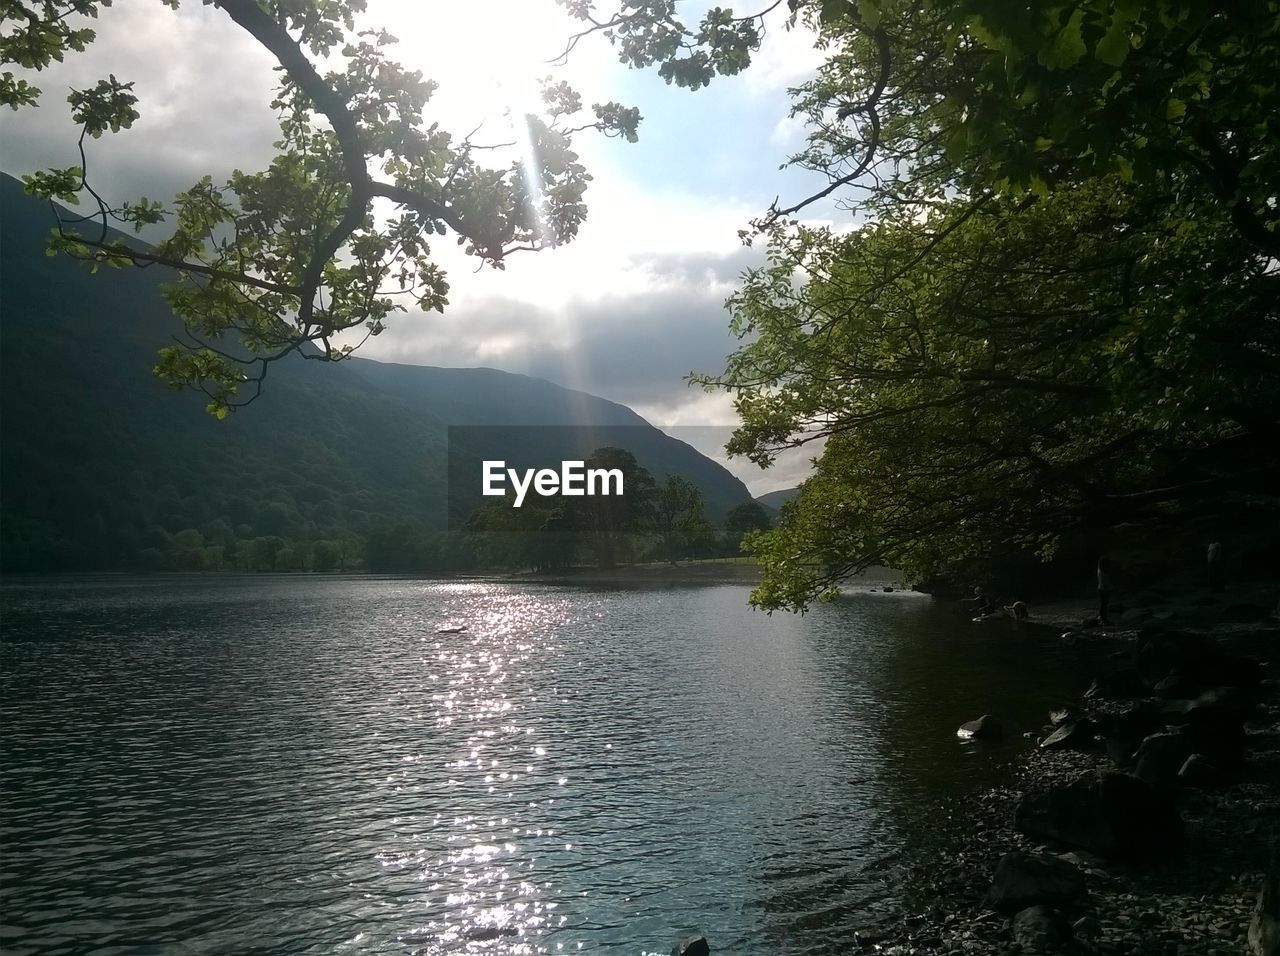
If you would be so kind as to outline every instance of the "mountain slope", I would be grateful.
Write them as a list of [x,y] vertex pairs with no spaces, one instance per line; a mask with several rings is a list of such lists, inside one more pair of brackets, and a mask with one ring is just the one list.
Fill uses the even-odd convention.
[[[594,426],[593,437],[615,438],[655,474],[685,474],[704,491],[713,520],[751,496],[725,469],[654,428],[623,406],[546,382],[487,369],[436,369],[359,360],[333,365],[296,359],[274,365],[261,399],[220,423],[205,413],[199,396],[167,390],[150,374],[156,355],[178,328],[158,290],[171,277],[157,268],[91,274],[76,262],[42,252],[53,220],[47,206],[28,197],[13,178],[0,175],[0,565],[9,571],[132,567],[189,549],[193,566],[217,565],[256,542],[275,549],[362,538],[392,525],[444,527],[449,426],[501,426],[491,431],[453,434],[472,458],[487,452],[485,435],[514,460],[533,452],[544,431],[514,425]],[[466,507],[466,496],[455,495],[454,509]]]
[[797,497],[800,491],[799,486],[766,493],[757,497],[756,502],[773,512],[779,512],[786,503]]

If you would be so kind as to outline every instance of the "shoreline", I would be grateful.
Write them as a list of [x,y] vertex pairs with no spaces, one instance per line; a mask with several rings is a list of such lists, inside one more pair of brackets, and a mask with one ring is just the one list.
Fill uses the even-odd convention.
[[[1226,595],[1191,593],[1143,618],[1144,626],[1081,630],[1080,601],[1062,601],[1046,607],[1032,626],[1064,632],[1055,638],[1078,646],[1100,662],[1098,681],[1063,713],[1048,714],[1062,702],[1046,699],[1044,730],[1027,741],[1008,786],[945,798],[936,809],[937,831],[910,842],[891,870],[897,905],[857,933],[863,951],[898,956],[921,954],[1033,953],[1123,956],[1237,956],[1250,950],[1247,939],[1260,891],[1268,877],[1271,846],[1280,840],[1280,624],[1272,614],[1252,621],[1223,620],[1223,612],[1265,596],[1275,603],[1274,585],[1245,585]],[[1248,662],[1229,699],[1248,702],[1239,715],[1240,760],[1202,761],[1211,771],[1200,778],[1180,775],[1181,752],[1162,768],[1150,737],[1165,745],[1197,728],[1171,716],[1152,719],[1134,753],[1111,736],[1135,715],[1174,714],[1197,706],[1188,701],[1229,696],[1205,687],[1191,666],[1153,684],[1135,679],[1152,659],[1151,647],[1195,648],[1205,661]],[[1148,852],[1103,855],[1084,848],[1085,840],[1062,839],[1078,821],[1065,820],[1052,839],[1029,810],[1096,783],[1101,774],[1123,777],[1150,800],[1153,817],[1167,804],[1181,817],[1182,844],[1172,853],[1156,841]],[[1064,895],[1051,881],[1011,883],[996,876],[997,867],[1010,853],[1017,862],[1026,854],[1066,869],[1079,891]],[[1045,746],[1058,718],[1080,730]],[[1011,884],[1024,896],[1016,906],[998,905]],[[1280,915],[1272,905],[1264,918],[1270,927],[1280,926]]]

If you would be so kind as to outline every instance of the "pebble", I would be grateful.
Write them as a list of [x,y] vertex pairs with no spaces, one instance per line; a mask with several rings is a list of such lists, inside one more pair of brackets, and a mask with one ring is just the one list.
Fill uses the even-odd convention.
[[[1266,744],[1252,749],[1240,783],[1213,794],[1183,793],[1181,810],[1191,839],[1184,857],[1142,867],[1123,867],[1101,860],[1087,860],[1088,902],[1071,914],[1083,953],[1140,956],[1241,956],[1254,898],[1266,864],[1266,846],[1280,839],[1280,749]],[[926,952],[965,954],[1012,952],[1007,922],[980,907],[997,860],[1012,849],[1041,850],[1009,826],[1020,791],[1065,782],[1109,765],[1106,755],[1071,751],[1031,751],[1018,772],[1017,785],[959,798],[940,809],[937,841],[907,853],[901,861],[903,884],[925,898],[907,899],[910,924],[899,914],[894,937],[880,943],[879,952],[896,956]],[[1267,696],[1249,727],[1250,737],[1262,742],[1280,738],[1280,684],[1264,685]],[[1133,702],[1088,701],[1088,717],[1116,711]]]

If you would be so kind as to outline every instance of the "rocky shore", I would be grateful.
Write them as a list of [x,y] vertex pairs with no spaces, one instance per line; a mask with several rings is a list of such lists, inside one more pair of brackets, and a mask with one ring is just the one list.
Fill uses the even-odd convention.
[[[1031,733],[1011,787],[957,798],[941,805],[925,836],[882,874],[887,887],[895,887],[900,905],[859,932],[862,951],[886,954],[1133,954],[1139,956],[1280,955],[1280,874],[1273,849],[1280,830],[1280,629],[1273,615],[1275,589],[1263,586],[1225,599],[1184,593],[1177,602],[1150,602],[1123,627],[1087,630],[1065,605],[1048,624],[1097,662],[1097,680],[1078,701],[1045,700],[1045,726]],[[977,742],[1004,731],[996,714],[961,731]]]

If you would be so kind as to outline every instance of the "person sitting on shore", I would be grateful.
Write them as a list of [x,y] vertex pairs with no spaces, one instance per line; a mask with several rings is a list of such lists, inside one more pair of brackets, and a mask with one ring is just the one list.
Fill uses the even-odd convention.
[[980,617],[988,616],[995,613],[999,610],[999,606],[996,601],[979,586],[974,587],[974,596],[964,600],[967,602],[973,603],[975,614]]

